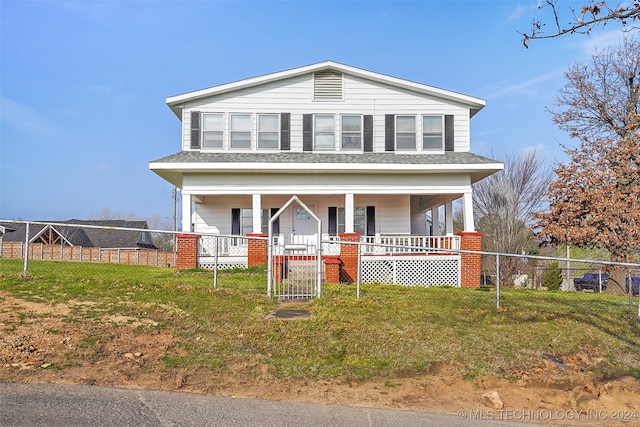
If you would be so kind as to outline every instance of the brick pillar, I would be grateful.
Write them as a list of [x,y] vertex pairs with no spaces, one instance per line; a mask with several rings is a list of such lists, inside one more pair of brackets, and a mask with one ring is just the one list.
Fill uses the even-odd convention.
[[[461,287],[479,288],[481,280],[481,254],[465,253],[461,253]],[[460,249],[467,251],[482,251],[482,232],[459,232],[458,234],[461,238]]]
[[[355,283],[357,279],[358,263],[358,246],[350,244],[340,244],[340,259],[342,263],[342,270],[341,281],[347,283]],[[358,242],[360,239],[360,233],[355,232],[353,233],[339,233],[340,240],[344,242]]]
[[268,237],[268,234],[258,233],[247,233],[248,241],[248,256],[247,263],[248,267],[250,267],[262,265],[266,265],[267,261],[267,239],[262,239]]
[[190,269],[197,268],[198,248],[198,242],[199,236],[195,234],[176,234],[177,242],[177,254],[176,269]]
[[331,284],[340,284],[340,275],[341,261],[339,256],[336,255],[324,256],[325,272],[325,277],[324,282]]

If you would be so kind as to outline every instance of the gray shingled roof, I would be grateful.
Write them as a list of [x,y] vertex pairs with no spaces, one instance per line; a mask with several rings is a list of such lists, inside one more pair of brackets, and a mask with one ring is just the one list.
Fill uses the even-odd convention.
[[397,164],[416,165],[493,164],[501,162],[489,158],[466,152],[447,152],[439,154],[398,154],[394,152],[358,153],[351,154],[347,153],[288,152],[280,152],[264,153],[252,151],[242,152],[216,152],[182,151],[151,162],[152,163],[262,163],[279,164],[297,163],[320,164],[326,163],[339,164]]
[[[145,240],[150,243],[144,243],[140,241],[141,234],[146,232],[134,230],[112,230],[105,227],[111,227],[141,229],[148,229],[147,221],[141,220],[79,220],[74,219],[66,221],[54,221],[53,228],[73,246],[111,248],[133,248],[138,247],[156,249],[151,243],[150,236]],[[2,240],[8,241],[24,242],[26,233],[26,223],[12,223],[5,226],[15,230],[4,235]],[[41,232],[48,225],[31,223],[29,229],[30,240]],[[97,226],[106,228],[89,228],[71,227],[57,224],[84,225]]]

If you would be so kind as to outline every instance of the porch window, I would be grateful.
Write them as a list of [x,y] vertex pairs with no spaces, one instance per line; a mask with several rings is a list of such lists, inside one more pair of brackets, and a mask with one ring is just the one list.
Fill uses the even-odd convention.
[[233,150],[239,148],[244,149],[251,148],[251,115],[247,114],[232,114],[230,120],[230,146]]
[[232,218],[231,235],[239,235],[243,236],[253,231],[252,227],[253,227],[252,208],[232,208]]
[[423,150],[443,150],[444,143],[443,126],[443,116],[435,115],[437,116],[423,116]]
[[[354,207],[354,231],[364,235],[372,236],[376,234],[375,215],[375,206],[368,206],[364,207]],[[345,207],[328,207],[328,234],[334,236],[339,234],[345,232]]]
[[208,148],[219,149],[223,148],[223,114],[207,114],[202,114],[202,122],[203,126],[202,133],[202,148]]
[[[262,234],[268,234],[268,229],[269,221],[277,212],[279,208],[273,208],[269,209],[262,209],[262,215],[261,219],[262,223]],[[277,218],[273,224],[273,234],[276,235],[280,234],[280,218]]]
[[[232,208],[232,235],[245,235],[253,232],[253,210],[250,208]],[[261,233],[268,234],[268,227],[269,219],[278,212],[278,208],[273,208],[269,209],[262,209],[261,224]],[[277,218],[273,225],[273,234],[280,234],[280,218]]]
[[415,116],[400,116],[396,116],[396,150],[416,150],[416,125]]
[[258,114],[258,136],[257,141],[258,149],[278,149],[278,143],[279,137],[278,133],[279,125],[279,118],[277,114]]
[[334,150],[334,115],[314,115],[314,150]]
[[358,115],[344,115],[341,119],[341,128],[342,150],[362,150],[362,116]]

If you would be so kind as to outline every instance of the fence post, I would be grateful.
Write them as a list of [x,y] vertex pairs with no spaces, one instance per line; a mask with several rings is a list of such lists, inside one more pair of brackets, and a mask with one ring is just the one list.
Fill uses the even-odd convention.
[[499,255],[496,255],[496,308],[500,310],[500,268]]
[[360,241],[357,245],[357,267],[358,265],[357,272],[357,299],[361,298],[360,297],[361,275],[362,268],[361,255],[361,245]]
[[217,236],[214,236],[215,242],[214,264],[214,285],[213,283],[214,288],[217,288],[218,270],[218,262],[219,242],[219,236],[215,235]]
[[29,222],[26,223],[25,238],[24,260],[23,275],[23,277],[26,278],[28,274],[28,269],[29,247]]

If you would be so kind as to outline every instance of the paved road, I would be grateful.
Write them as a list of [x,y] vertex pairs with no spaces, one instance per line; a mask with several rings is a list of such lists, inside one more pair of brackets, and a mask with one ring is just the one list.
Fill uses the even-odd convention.
[[465,414],[453,416],[410,411],[286,402],[251,399],[240,399],[160,391],[110,388],[91,386],[80,386],[41,384],[0,383],[0,426],[213,426],[240,426],[244,427],[279,426],[283,427],[324,426],[352,427],[367,426],[465,426],[505,426],[515,424],[511,422],[473,420]]

